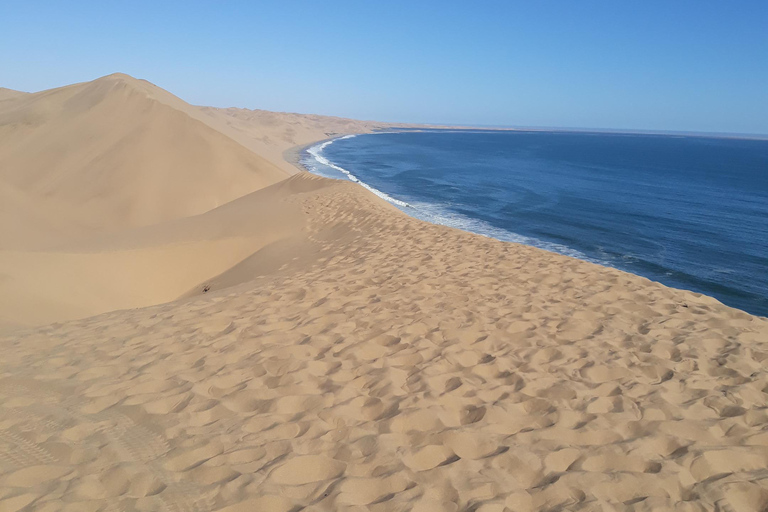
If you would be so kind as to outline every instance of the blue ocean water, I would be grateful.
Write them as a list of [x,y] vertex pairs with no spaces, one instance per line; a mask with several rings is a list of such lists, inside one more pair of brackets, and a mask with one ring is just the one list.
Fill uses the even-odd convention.
[[725,304],[768,317],[768,141],[694,136],[568,132],[506,131],[436,131],[401,131],[345,137],[308,148],[301,161],[308,170],[330,177],[357,181],[413,216],[508,241],[516,241],[625,270],[673,286],[714,296]]

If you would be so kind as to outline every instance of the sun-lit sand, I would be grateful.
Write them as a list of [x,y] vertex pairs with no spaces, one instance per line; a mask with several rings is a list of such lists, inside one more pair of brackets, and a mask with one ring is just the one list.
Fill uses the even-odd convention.
[[768,506],[768,321],[725,306],[711,298],[671,288],[612,269],[415,220],[356,185],[297,172],[281,157],[289,148],[338,134],[367,132],[383,125],[314,116],[194,107],[147,83],[120,74],[31,96],[0,90],[0,316],[6,333],[0,343],[0,511],[383,511],[686,510],[761,511]]

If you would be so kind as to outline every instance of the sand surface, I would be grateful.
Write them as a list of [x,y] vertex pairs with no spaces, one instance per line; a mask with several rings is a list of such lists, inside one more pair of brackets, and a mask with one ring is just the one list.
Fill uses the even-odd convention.
[[[27,323],[43,322],[58,307],[71,306],[66,315],[85,316],[86,309],[136,308],[11,332],[0,338],[0,511],[384,511],[685,510],[760,511],[768,507],[768,321],[727,307],[711,298],[669,288],[616,270],[415,220],[354,184],[298,173],[203,213],[129,226],[110,217],[91,234],[42,249],[9,248],[0,254],[2,310],[28,315]],[[12,192],[28,194],[19,204],[57,206],[16,187]],[[46,211],[27,210],[48,228]],[[47,301],[55,305],[38,315],[34,309]],[[46,242],[44,228],[28,238]]]

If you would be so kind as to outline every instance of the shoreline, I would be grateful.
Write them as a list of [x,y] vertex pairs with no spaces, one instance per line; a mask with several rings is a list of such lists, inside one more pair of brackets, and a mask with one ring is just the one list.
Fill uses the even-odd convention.
[[[699,294],[716,300],[725,306],[761,318],[768,318],[760,314],[747,311],[738,307],[723,303],[722,300],[706,292],[698,291],[669,284],[654,276],[647,276],[583,253],[577,249],[552,242],[537,239],[493,226],[474,227],[465,223],[458,223],[449,220],[441,221],[442,217],[422,212],[404,201],[391,197],[386,193],[376,189],[346,170],[338,172],[347,175],[336,177],[323,175],[313,172],[300,163],[300,158],[303,152],[312,147],[344,138],[349,135],[365,135],[363,134],[338,134],[338,135],[291,148],[284,153],[284,158],[300,171],[342,181],[348,181],[357,184],[393,205],[408,215],[417,220],[435,225],[439,225],[485,237],[502,242],[519,244],[543,250],[552,253],[624,272],[634,276],[640,277],[673,289]],[[469,223],[483,222],[470,216],[464,215]],[[416,131],[424,131],[421,129],[401,130],[405,132]],[[464,131],[441,128],[440,131]],[[331,162],[332,166],[339,166]],[[322,162],[318,161],[322,165],[327,165]],[[665,134],[652,134],[660,136]]]
[[310,172],[300,163],[301,153],[314,145],[338,138],[344,135],[337,136],[326,139],[322,139],[305,144],[291,147],[282,152],[282,156],[283,160],[295,167],[297,172],[293,173],[294,174],[301,172]]

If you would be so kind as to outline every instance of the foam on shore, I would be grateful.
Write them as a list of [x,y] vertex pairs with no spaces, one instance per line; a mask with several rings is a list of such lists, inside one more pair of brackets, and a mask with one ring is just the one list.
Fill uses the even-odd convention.
[[[348,135],[328,140],[307,149],[307,153],[311,155],[317,164],[330,168],[342,174],[349,180],[359,184],[379,197],[401,208],[408,208],[412,206],[406,202],[397,199],[377,189],[362,181],[350,171],[342,167],[335,164],[322,155],[324,149],[336,141],[356,137],[356,135]],[[308,171],[323,176],[338,179],[338,176],[323,172],[321,167],[317,165],[313,165],[311,161],[307,161],[305,165]]]
[[[301,163],[309,172],[334,179],[345,178],[359,184],[383,199],[398,207],[411,216],[432,223],[459,229],[502,241],[518,243],[535,247],[559,254],[606,266],[612,266],[609,262],[592,258],[577,250],[561,244],[546,241],[533,237],[523,235],[501,228],[496,227],[485,221],[473,218],[453,211],[449,208],[436,203],[405,201],[393,197],[361,180],[351,172],[331,161],[323,155],[323,150],[338,140],[350,139],[358,135],[348,135],[324,141],[307,149],[306,153],[312,157],[303,159]],[[325,169],[333,169],[330,173]]]

